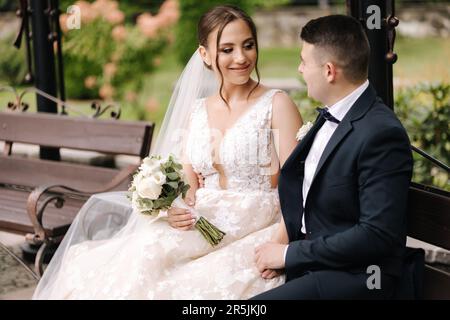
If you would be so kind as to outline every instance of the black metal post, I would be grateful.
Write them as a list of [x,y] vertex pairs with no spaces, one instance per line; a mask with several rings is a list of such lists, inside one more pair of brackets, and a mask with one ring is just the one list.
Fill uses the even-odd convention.
[[[59,99],[66,102],[65,91],[64,71],[63,66],[62,45],[61,40],[62,34],[59,22],[60,13],[59,6],[59,0],[51,0],[51,8],[50,15],[53,26],[52,38],[57,48],[57,65],[58,83]],[[61,107],[61,114],[67,114],[63,104]]]
[[[48,16],[49,12],[49,3],[45,0],[29,0],[31,15],[32,34],[31,36],[33,44],[34,60],[34,69],[35,84],[36,88],[41,90],[53,96],[56,96],[56,77],[54,60],[53,43],[49,38],[50,32],[50,28]],[[44,112],[57,113],[57,107],[56,103],[37,94],[37,112]],[[40,147],[40,159],[60,160],[59,148]]]
[[[347,0],[347,10],[348,14],[359,20],[366,31],[371,48],[371,52],[369,70],[369,80],[376,89],[377,93],[390,108],[393,108],[393,77],[392,66],[395,62],[397,57],[393,51],[393,46],[395,38],[395,27],[398,23],[398,19],[395,18],[394,1],[378,0]],[[373,20],[373,15],[379,13],[380,28],[370,28],[369,30],[367,21],[370,16]],[[376,11],[366,10],[371,6],[376,6]]]

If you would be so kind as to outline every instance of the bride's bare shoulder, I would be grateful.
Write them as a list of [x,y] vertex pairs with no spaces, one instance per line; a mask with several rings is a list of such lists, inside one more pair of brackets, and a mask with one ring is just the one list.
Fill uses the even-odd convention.
[[203,104],[206,109],[217,107],[218,105],[222,103],[222,101],[221,97],[217,94],[216,94],[204,98],[203,101],[204,102]]
[[276,123],[277,119],[289,119],[297,123],[302,123],[302,119],[299,110],[297,106],[290,96],[284,91],[280,91],[276,92],[273,98],[272,104],[273,116]]
[[276,108],[284,108],[287,106],[291,107],[294,106],[295,106],[295,104],[291,97],[284,91],[279,89],[275,89],[278,91],[273,95],[273,107]]

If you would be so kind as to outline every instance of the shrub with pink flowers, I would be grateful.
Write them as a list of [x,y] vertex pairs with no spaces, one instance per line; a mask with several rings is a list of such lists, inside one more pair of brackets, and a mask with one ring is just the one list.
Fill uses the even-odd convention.
[[142,87],[144,76],[153,71],[160,56],[165,48],[173,40],[172,27],[178,20],[178,5],[176,0],[164,0],[157,11],[152,14],[148,11],[141,10],[135,17],[126,17],[117,1],[107,0],[97,0],[92,2],[78,1],[71,4],[79,7],[81,15],[81,24],[80,29],[69,29],[70,23],[66,23],[72,17],[68,14],[62,14],[60,18],[60,24],[63,31],[63,49],[66,87],[68,98],[95,98],[99,97],[106,100],[118,100],[130,102],[134,102],[136,95]]

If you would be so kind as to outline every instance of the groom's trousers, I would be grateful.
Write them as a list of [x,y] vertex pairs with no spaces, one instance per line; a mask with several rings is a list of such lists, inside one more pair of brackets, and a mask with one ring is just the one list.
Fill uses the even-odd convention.
[[283,300],[298,299],[302,300],[313,299],[392,299],[394,292],[396,278],[382,273],[381,276],[380,288],[369,289],[368,280],[371,274],[363,273],[352,273],[343,271],[331,270],[309,271],[302,276],[291,280],[287,282],[283,285],[258,295],[252,298],[254,300]]

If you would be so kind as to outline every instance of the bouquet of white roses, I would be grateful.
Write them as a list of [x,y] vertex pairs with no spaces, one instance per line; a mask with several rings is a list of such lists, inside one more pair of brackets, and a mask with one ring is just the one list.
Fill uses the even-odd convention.
[[[184,198],[190,186],[184,182],[183,176],[182,166],[172,155],[166,159],[162,159],[158,156],[151,156],[145,158],[134,177],[131,185],[129,189],[132,192],[131,199],[133,209],[143,214],[157,215],[162,211],[168,210],[171,206],[185,208],[187,207],[182,199]],[[209,222],[203,217],[197,215],[195,224],[195,228],[200,231],[207,241],[213,246],[218,244],[223,238],[225,233],[220,230]]]

